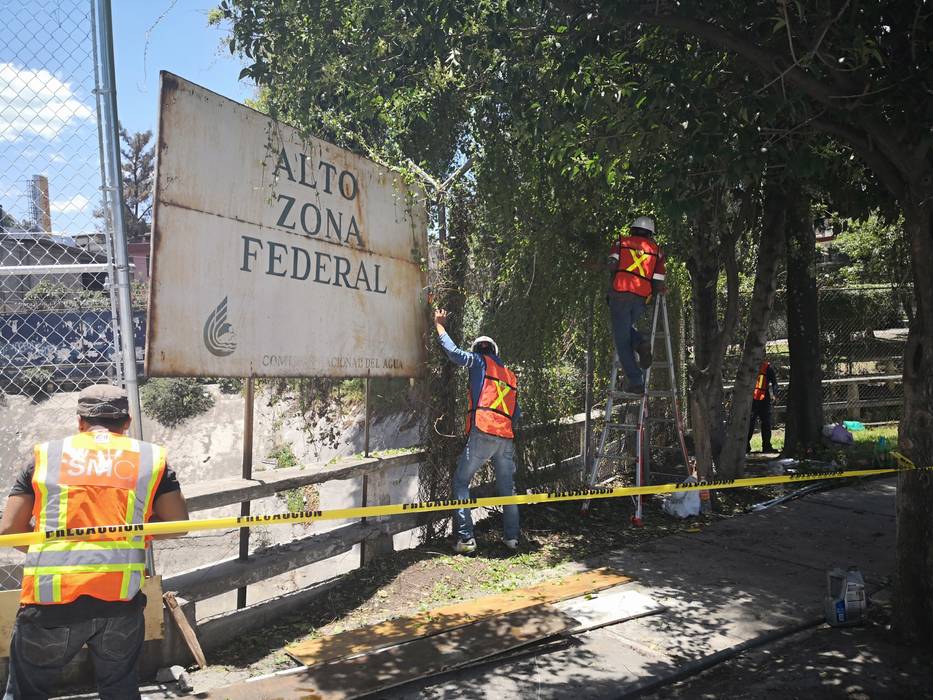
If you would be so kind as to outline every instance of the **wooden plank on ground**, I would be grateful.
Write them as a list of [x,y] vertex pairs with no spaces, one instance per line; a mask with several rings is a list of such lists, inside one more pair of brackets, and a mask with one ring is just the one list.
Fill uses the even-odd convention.
[[482,619],[545,603],[550,603],[594,592],[632,581],[629,577],[609,568],[599,568],[534,586],[454,604],[418,614],[400,617],[373,625],[343,632],[332,636],[300,642],[285,648],[286,652],[301,663],[310,666],[356,654],[367,652],[464,626]]
[[348,700],[454,670],[526,645],[553,637],[575,625],[576,621],[550,605],[536,605],[485,619],[451,630],[364,655],[347,658],[210,691],[195,697],[219,700],[269,700],[285,698],[324,700]]

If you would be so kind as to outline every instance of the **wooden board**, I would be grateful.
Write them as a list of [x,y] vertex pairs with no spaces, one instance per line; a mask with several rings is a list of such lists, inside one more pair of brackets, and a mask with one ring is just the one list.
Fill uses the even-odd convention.
[[379,651],[217,689],[193,697],[221,700],[269,700],[285,698],[315,700],[347,700],[447,672],[562,633],[577,623],[551,605],[536,605],[480,621]]
[[644,593],[623,586],[602,591],[597,594],[578,597],[554,603],[554,607],[578,621],[579,625],[568,631],[569,634],[576,634],[601,627],[660,612],[667,609]]
[[[162,600],[161,577],[155,576],[145,580],[142,589],[148,600],[144,613],[145,625],[145,640],[161,639],[164,637],[164,625]],[[19,589],[9,591],[0,591],[0,658],[8,658],[13,625],[19,608],[20,593]]]
[[446,606],[422,613],[411,615],[317,639],[305,641],[287,647],[285,651],[299,662],[309,666],[352,655],[367,652],[464,626],[482,619],[545,603],[550,603],[587,594],[629,582],[630,578],[610,568],[600,568],[526,588]]

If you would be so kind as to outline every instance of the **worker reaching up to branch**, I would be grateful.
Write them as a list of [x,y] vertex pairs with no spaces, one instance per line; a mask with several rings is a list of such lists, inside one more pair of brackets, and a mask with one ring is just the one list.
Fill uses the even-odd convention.
[[610,272],[610,282],[607,297],[613,334],[619,359],[626,377],[625,391],[641,395],[645,390],[643,370],[649,368],[652,361],[650,341],[639,333],[635,325],[645,308],[648,298],[654,293],[665,293],[665,257],[654,239],[655,223],[652,217],[640,216],[630,225],[629,234],[616,240],[611,249],[608,261]]
[[[514,496],[514,422],[520,415],[517,397],[517,380],[514,373],[504,366],[498,355],[498,347],[493,339],[487,336],[476,337],[469,352],[459,348],[446,332],[447,312],[439,309],[435,314],[435,325],[441,346],[451,362],[469,370],[468,407],[466,422],[467,443],[459,459],[453,479],[453,499],[470,499],[470,484],[474,475],[483,464],[490,460],[495,470],[496,491],[499,496]],[[475,552],[476,546],[470,508],[463,508],[454,512],[454,528],[457,539],[454,549],[459,553]],[[517,549],[519,541],[519,514],[517,505],[503,506],[503,543],[510,549]]]
[[[147,603],[142,587],[146,564],[146,538],[122,534],[86,541],[59,540],[29,546],[24,564],[20,606],[13,630],[6,698],[48,698],[53,692],[61,670],[86,643],[91,653],[100,698],[139,699],[137,666],[144,640],[144,609]],[[111,385],[94,385],[81,391],[78,398],[78,433],[67,438],[34,446],[34,460],[24,467],[9,496],[0,521],[0,535],[17,533],[189,519],[187,508],[174,472],[168,465],[164,448],[125,436],[130,424],[127,393]]]

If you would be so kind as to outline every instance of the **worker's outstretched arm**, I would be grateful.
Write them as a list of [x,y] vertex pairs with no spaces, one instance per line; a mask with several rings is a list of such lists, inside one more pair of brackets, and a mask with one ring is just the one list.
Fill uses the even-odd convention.
[[[31,521],[34,499],[32,495],[21,494],[9,496],[0,519],[0,535],[28,533],[32,531]],[[15,548],[23,552],[29,551],[27,546],[21,546]]]
[[465,351],[458,347],[446,332],[447,313],[444,309],[440,309],[435,312],[435,325],[441,346],[450,361],[462,367],[471,367],[477,359],[474,353]]

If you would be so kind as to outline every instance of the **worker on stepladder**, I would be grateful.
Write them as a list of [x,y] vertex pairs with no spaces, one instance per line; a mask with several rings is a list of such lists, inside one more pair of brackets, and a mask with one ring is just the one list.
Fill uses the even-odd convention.
[[750,441],[755,431],[756,419],[761,420],[762,452],[769,453],[774,451],[771,444],[772,424],[772,398],[771,387],[774,391],[774,398],[776,398],[778,387],[775,370],[768,361],[762,361],[753,391],[753,397],[748,437],[747,452],[751,453],[751,446]]
[[[20,606],[13,629],[5,700],[47,698],[53,693],[61,670],[86,643],[91,653],[100,699],[139,699],[137,667],[145,635],[143,611],[148,601],[141,591],[146,565],[145,539],[124,534],[87,541],[58,540],[29,546],[24,564]],[[9,496],[0,521],[0,535],[119,524],[141,524],[151,519],[165,521],[188,520],[187,508],[174,472],[167,466],[164,448],[126,437],[130,421],[126,391],[110,385],[94,385],[81,391],[78,398],[78,435],[34,446],[34,460],[21,471]]]
[[[515,374],[504,366],[498,355],[498,347],[493,339],[487,336],[480,336],[473,341],[470,352],[460,349],[446,332],[447,312],[439,309],[435,314],[435,324],[440,344],[450,361],[469,370],[468,405],[466,424],[467,443],[459,459],[453,479],[453,499],[470,499],[470,484],[474,475],[485,462],[491,461],[495,470],[496,491],[499,496],[514,496],[514,439],[513,422],[521,416],[517,400],[517,380]],[[457,541],[454,548],[457,553],[470,553],[476,550],[471,510],[465,507],[454,512],[454,528]],[[519,543],[519,514],[517,505],[505,505],[503,509],[503,543],[508,549],[516,550]]]
[[611,272],[610,282],[607,299],[614,338],[619,359],[626,377],[625,391],[639,395],[645,391],[643,370],[650,367],[652,360],[650,341],[639,333],[635,325],[645,308],[648,298],[654,293],[665,293],[665,257],[654,239],[655,223],[653,218],[641,215],[632,223],[627,236],[620,236],[612,246],[608,262]]

